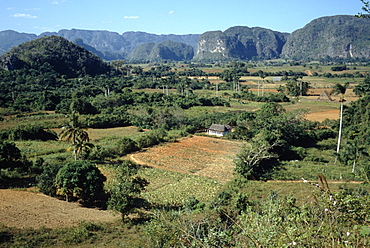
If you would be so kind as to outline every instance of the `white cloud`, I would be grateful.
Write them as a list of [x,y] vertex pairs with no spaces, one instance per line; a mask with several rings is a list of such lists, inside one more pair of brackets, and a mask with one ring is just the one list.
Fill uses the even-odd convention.
[[138,16],[125,16],[122,18],[127,19],[137,19],[140,17]]
[[13,17],[20,18],[37,18],[37,16],[33,16],[29,14],[15,13],[17,14],[12,15]]
[[170,15],[174,14],[174,12],[176,11],[173,10],[169,11],[168,15],[169,14]]
[[15,9],[12,7],[7,7],[9,8],[5,9],[9,11]]
[[33,8],[29,9],[23,9],[26,11],[37,11],[42,9],[40,8]]
[[57,5],[68,1],[66,0],[52,0],[51,3],[52,4],[53,4]]

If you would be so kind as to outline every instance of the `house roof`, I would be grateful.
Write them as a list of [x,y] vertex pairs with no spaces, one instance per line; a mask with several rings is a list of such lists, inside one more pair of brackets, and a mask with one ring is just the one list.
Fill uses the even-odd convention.
[[223,132],[228,131],[232,129],[231,126],[227,125],[216,124],[212,124],[209,129],[209,130]]

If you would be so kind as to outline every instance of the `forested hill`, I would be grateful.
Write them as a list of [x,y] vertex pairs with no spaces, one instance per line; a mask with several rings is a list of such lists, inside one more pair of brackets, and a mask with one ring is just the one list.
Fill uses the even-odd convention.
[[59,76],[64,76],[68,78],[73,78],[81,76],[89,75],[93,76],[106,73],[110,71],[111,67],[100,58],[82,47],[71,42],[64,38],[57,36],[48,36],[41,38],[26,42],[16,47],[14,47],[8,52],[4,54],[0,57],[0,62],[1,68],[10,71],[17,70],[24,71],[30,74],[34,73],[39,74],[51,73],[52,74],[59,74]]

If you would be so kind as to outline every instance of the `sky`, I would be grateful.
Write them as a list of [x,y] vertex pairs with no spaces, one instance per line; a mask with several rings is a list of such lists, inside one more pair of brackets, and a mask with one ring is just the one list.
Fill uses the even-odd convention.
[[121,0],[0,0],[0,31],[13,30],[20,32],[38,34],[48,31],[55,32],[64,29],[107,30],[121,34],[128,31],[139,31],[156,34],[201,34],[208,31],[224,30],[234,26],[262,27],[276,31],[290,33],[303,27],[311,21],[320,17],[338,15],[354,15],[361,12],[362,4],[360,0],[234,0]]

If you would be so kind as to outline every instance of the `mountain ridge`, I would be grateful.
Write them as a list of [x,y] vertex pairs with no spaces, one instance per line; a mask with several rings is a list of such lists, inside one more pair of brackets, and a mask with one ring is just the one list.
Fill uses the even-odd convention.
[[[46,32],[39,35],[16,32],[12,30],[0,31],[0,54],[4,53],[12,47],[27,41],[45,36],[55,35],[63,37],[71,41],[78,41],[82,46],[106,60],[126,59],[133,60],[151,61],[188,59],[189,51],[189,44],[193,49],[194,59],[199,61],[230,60],[271,59],[275,58],[312,59],[319,59],[324,57],[361,58],[368,58],[370,54],[369,36],[370,32],[370,19],[360,19],[352,16],[338,15],[316,18],[300,29],[290,33],[285,33],[259,27],[235,26],[222,31],[209,31],[202,34],[188,34],[184,35],[166,34],[159,35],[138,31],[130,31],[120,34],[116,32],[101,30],[62,29],[57,32]],[[159,52],[165,50],[170,51],[176,46],[184,51],[177,51],[176,54],[188,54],[184,57],[175,55],[162,58],[160,54],[168,54]],[[153,51],[146,51],[150,48],[155,49],[152,44],[156,45],[157,54],[148,55]],[[180,46],[173,43],[165,43],[169,41],[185,44]],[[141,56],[135,57],[138,53]]]

